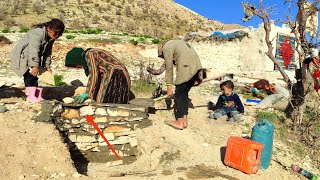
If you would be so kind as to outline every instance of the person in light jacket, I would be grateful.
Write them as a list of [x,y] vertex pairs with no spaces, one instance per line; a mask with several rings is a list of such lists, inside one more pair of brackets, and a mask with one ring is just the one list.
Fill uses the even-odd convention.
[[64,24],[61,20],[57,19],[52,19],[51,21],[44,23],[38,24],[33,26],[33,29],[29,30],[18,42],[11,52],[10,51],[9,57],[11,60],[11,69],[19,76],[24,76],[24,81],[25,87],[38,86],[38,81],[39,67],[43,67],[47,70],[51,72],[50,65],[51,65],[51,61],[52,47],[55,40],[61,36],[65,28]]
[[[172,98],[173,94],[173,85],[175,85],[174,106],[174,111],[176,119],[175,121],[165,123],[175,128],[181,130],[187,127],[188,123],[187,117],[188,113],[189,98],[188,95],[189,92],[192,87],[199,85],[206,76],[205,71],[202,67],[200,60],[194,48],[188,43],[182,40],[171,40],[166,42],[162,42],[158,47],[158,56],[165,60],[164,64],[161,66],[160,70],[155,70],[149,67],[147,69],[148,72],[155,75],[158,75],[165,71],[166,71],[165,77],[167,88],[167,95]],[[176,66],[176,75],[174,80],[173,67]]]

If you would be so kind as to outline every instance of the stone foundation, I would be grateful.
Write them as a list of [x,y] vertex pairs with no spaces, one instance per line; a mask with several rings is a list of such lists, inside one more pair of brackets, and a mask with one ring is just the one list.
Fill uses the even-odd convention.
[[85,116],[88,114],[95,117],[94,121],[121,158],[123,159],[124,163],[128,163],[134,161],[138,155],[138,147],[139,145],[136,132],[137,129],[146,127],[152,125],[152,121],[148,120],[147,109],[139,106],[114,104],[102,104],[79,106],[81,105],[56,104],[53,111],[54,121],[58,129],[62,134],[71,151],[69,152],[80,152],[89,162],[109,162],[117,159],[106,143],[92,124],[88,123]]

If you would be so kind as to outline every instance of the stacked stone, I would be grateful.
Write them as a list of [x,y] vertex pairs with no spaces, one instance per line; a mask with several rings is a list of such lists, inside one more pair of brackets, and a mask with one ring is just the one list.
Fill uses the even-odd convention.
[[151,125],[153,123],[148,118],[147,113],[147,109],[143,107],[139,107],[131,105],[108,104],[90,105],[80,107],[67,104],[63,106],[63,111],[60,117],[55,118],[55,122],[59,131],[63,133],[70,148],[74,151],[80,151],[87,160],[95,162],[106,162],[116,160],[114,153],[110,149],[107,144],[92,124],[88,123],[86,119],[86,115],[91,115],[95,117],[94,121],[112,146],[121,157],[127,157],[128,161],[134,160],[137,155],[137,149],[138,143],[136,133],[137,128],[143,128]]

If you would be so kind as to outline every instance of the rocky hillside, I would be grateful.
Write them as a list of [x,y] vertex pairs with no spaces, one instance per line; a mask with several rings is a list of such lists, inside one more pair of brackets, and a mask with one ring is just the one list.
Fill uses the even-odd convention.
[[0,27],[5,28],[18,29],[22,27],[29,27],[33,24],[46,21],[54,17],[62,19],[70,29],[91,28],[99,28],[106,31],[115,32],[122,32],[146,34],[156,37],[172,37],[178,35],[182,35],[188,32],[199,31],[207,31],[229,29],[233,29],[241,27],[240,25],[225,25],[220,22],[211,20],[197,14],[171,0],[1,0],[0,5]]

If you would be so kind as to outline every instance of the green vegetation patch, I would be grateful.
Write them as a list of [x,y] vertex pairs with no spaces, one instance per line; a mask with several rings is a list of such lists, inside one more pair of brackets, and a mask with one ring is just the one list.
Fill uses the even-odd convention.
[[62,86],[67,85],[63,80],[63,75],[54,75],[54,78],[55,86]]
[[256,120],[257,122],[261,120],[265,119],[269,121],[274,124],[277,123],[278,117],[278,115],[274,112],[259,111],[256,115]]
[[155,83],[151,83],[146,81],[140,80],[136,80],[138,81],[133,81],[132,85],[131,86],[131,90],[132,90],[134,94],[152,94],[152,92],[153,92],[157,89],[159,85]]
[[29,31],[30,29],[26,27],[22,27],[21,29],[20,27],[19,33],[25,33]]
[[77,37],[73,35],[66,35],[66,39],[73,39]]

